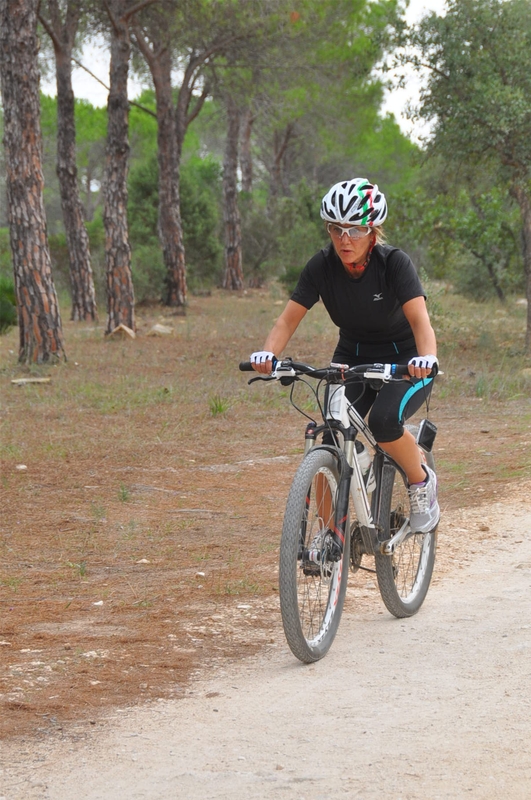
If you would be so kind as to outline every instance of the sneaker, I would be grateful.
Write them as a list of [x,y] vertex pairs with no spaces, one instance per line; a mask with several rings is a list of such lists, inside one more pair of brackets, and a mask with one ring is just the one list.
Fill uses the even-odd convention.
[[410,524],[412,532],[426,533],[435,529],[439,521],[440,515],[440,510],[437,498],[437,479],[433,470],[425,465],[422,466],[427,475],[426,481],[419,484],[413,484],[408,487],[408,491],[411,511],[410,516]]

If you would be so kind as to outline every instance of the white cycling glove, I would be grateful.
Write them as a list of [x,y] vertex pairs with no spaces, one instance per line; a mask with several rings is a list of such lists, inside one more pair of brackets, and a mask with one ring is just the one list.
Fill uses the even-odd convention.
[[435,367],[437,368],[439,364],[437,357],[433,355],[424,355],[422,356],[417,356],[413,358],[408,362],[408,366],[412,366],[416,368],[431,370]]
[[250,362],[253,364],[263,364],[267,361],[272,361],[276,358],[273,352],[267,351],[257,351],[250,356]]

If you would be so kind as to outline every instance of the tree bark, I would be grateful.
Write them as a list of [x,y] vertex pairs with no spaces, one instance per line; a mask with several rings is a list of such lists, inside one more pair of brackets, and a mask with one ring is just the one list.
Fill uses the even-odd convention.
[[525,350],[527,354],[531,354],[531,200],[528,193],[522,183],[516,181],[511,188],[511,193],[518,203],[520,210],[522,221],[523,258],[526,281],[527,315],[525,346]]
[[97,319],[96,299],[91,264],[89,239],[85,224],[77,177],[74,93],[72,87],[72,73],[71,58],[81,10],[79,2],[71,1],[67,4],[65,19],[63,24],[57,0],[48,0],[50,18],[49,22],[40,15],[40,20],[51,37],[54,49],[56,65],[57,103],[57,164],[56,168],[60,189],[62,209],[69,256],[72,299],[71,320],[76,321]]
[[[185,307],[187,296],[185,253],[180,208],[180,168],[184,138],[189,125],[199,113],[208,94],[208,85],[204,84],[201,96],[193,95],[201,68],[210,57],[224,48],[228,42],[219,42],[199,53],[191,53],[185,68],[174,111],[174,118],[171,125],[167,118],[172,93],[171,80],[171,43],[167,38],[147,35],[145,29],[134,23],[135,39],[152,75],[157,98],[158,142],[165,152],[158,154],[159,170],[168,173],[159,177],[159,219],[159,229],[166,267],[166,290],[164,304]],[[160,181],[171,177],[173,184],[171,191],[166,185],[161,186]],[[173,128],[174,144],[169,143],[168,138]],[[165,207],[169,198],[172,207]]]
[[506,300],[505,295],[499,281],[496,271],[494,263],[481,253],[472,248],[469,250],[485,267],[488,273],[494,289],[499,299],[504,304]]
[[159,238],[162,248],[166,272],[166,289],[163,301],[165,305],[175,307],[185,307],[187,299],[185,252],[180,209],[180,158],[182,147],[182,142],[177,135],[172,93],[171,73],[172,67],[170,48],[160,44],[151,49],[139,27],[135,25],[135,38],[151,72],[156,94],[158,159],[159,176],[158,181],[159,198],[158,221]]
[[240,165],[242,178],[242,191],[249,194],[252,192],[253,178],[253,163],[251,147],[251,140],[252,128],[256,117],[248,106],[241,117]]
[[187,291],[185,254],[180,207],[180,149],[177,141],[171,82],[171,60],[169,51],[164,51],[160,62],[161,74],[160,90],[157,94],[159,188],[159,235],[163,250],[166,273],[166,292],[163,301],[166,306],[181,307],[186,305]]
[[284,162],[289,145],[295,136],[293,123],[288,123],[283,132],[276,131],[274,135],[273,148],[274,148],[273,157],[273,162],[271,172],[271,193],[273,197],[278,197],[285,192],[284,179]]
[[104,187],[104,212],[107,304],[107,321],[105,334],[109,334],[122,323],[135,331],[135,308],[131,266],[131,252],[128,233],[127,204],[128,197],[127,184],[129,152],[128,127],[129,106],[127,92],[128,69],[131,48],[127,21],[124,17],[127,7],[125,0],[115,0],[107,5],[111,19],[111,43],[110,88],[108,102],[108,125]]
[[36,30],[38,0],[0,0],[0,75],[4,114],[4,138],[7,181],[8,214],[18,312],[19,334],[19,361],[27,363],[44,363],[65,358],[60,312],[52,276],[43,198],[42,143],[40,124],[39,76],[37,63],[38,41]]
[[227,115],[227,132],[223,170],[223,198],[225,233],[225,269],[222,284],[223,288],[231,290],[241,290],[243,286],[241,219],[238,204],[237,176],[240,123],[240,112],[233,97],[228,96],[226,101]]

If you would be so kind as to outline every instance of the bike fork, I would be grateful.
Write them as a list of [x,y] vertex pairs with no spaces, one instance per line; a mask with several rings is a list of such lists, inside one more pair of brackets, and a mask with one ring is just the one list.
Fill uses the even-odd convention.
[[351,479],[353,470],[346,460],[342,464],[341,473],[337,496],[334,523],[334,528],[331,535],[335,545],[335,560],[340,560],[342,556],[345,542],[345,537],[350,534],[347,530],[348,511]]

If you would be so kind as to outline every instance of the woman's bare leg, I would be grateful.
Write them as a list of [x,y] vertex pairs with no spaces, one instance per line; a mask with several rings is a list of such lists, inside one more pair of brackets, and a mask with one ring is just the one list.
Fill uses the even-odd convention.
[[400,439],[390,442],[379,443],[380,447],[392,457],[402,468],[405,471],[409,484],[421,483],[426,480],[426,474],[422,466],[422,460],[420,451],[414,437],[409,430],[405,430],[403,435]]

